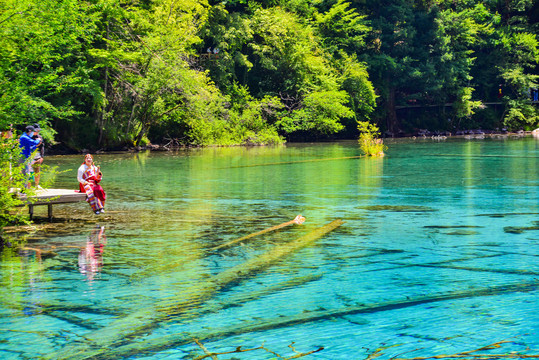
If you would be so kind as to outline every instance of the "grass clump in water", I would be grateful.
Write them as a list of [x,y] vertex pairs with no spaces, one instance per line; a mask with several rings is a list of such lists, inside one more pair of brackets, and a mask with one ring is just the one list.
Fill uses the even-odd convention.
[[384,152],[388,147],[383,144],[383,140],[379,138],[380,134],[379,128],[375,125],[370,123],[367,121],[358,121],[358,129],[360,133],[359,142],[360,148],[363,153],[368,156],[375,156],[380,157],[385,155]]

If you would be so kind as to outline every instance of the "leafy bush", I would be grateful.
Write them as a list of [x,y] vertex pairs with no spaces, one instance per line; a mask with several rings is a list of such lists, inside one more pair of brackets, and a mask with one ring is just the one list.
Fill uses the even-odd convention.
[[531,104],[529,100],[525,99],[523,100],[517,99],[519,100],[509,100],[507,103],[507,110],[504,119],[504,125],[510,129],[515,130],[523,128],[527,130],[532,130],[536,128],[539,123],[539,117],[538,112],[535,106]]
[[6,139],[2,138],[0,141],[0,231],[7,225],[15,223],[28,223],[28,217],[21,206],[23,204],[17,195],[18,188],[23,188],[27,179],[22,173],[23,165],[17,161],[21,157],[17,139]]
[[[0,232],[6,226],[12,224],[29,224],[29,219],[27,209],[18,195],[22,188],[29,199],[35,193],[35,188],[24,189],[29,181],[28,176],[23,174],[24,164],[18,162],[22,155],[19,146],[18,138],[10,138],[0,137]],[[58,173],[57,168],[41,164],[41,179],[40,184],[46,188],[53,182],[55,177]]]

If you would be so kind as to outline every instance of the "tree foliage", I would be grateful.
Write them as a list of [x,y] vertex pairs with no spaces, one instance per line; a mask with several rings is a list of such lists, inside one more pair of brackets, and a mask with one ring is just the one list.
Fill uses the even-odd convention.
[[[0,139],[0,236],[4,227],[8,225],[25,223],[29,222],[27,213],[22,200],[18,196],[19,191],[24,188],[25,183],[28,181],[22,171],[24,165],[18,161],[21,155],[17,140],[13,138],[9,139],[2,136]],[[27,194],[33,194],[32,189],[26,189]]]
[[[118,1],[108,0],[0,0],[0,124],[23,124],[39,122],[49,135],[48,143],[57,142],[68,148],[113,148],[168,141],[173,138],[185,145],[277,143],[299,136],[317,138],[357,132],[356,121],[372,121],[388,132],[408,131],[418,126],[444,129],[467,125],[504,126],[514,129],[538,127],[537,105],[530,102],[530,90],[538,87],[539,44],[537,40],[538,0],[477,1],[421,0],[408,1],[400,0],[235,0],[231,1],[189,0]],[[503,102],[503,109],[495,123],[486,120],[484,108],[495,102]],[[420,118],[426,107],[439,109],[438,117]],[[415,108],[408,118],[400,109]],[[498,90],[503,88],[503,98],[497,99]]]

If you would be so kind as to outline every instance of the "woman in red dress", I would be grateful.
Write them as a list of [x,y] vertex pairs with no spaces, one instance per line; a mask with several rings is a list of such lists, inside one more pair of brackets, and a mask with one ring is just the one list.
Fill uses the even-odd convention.
[[98,167],[93,164],[93,158],[90,153],[85,156],[84,161],[78,170],[78,174],[77,178],[79,182],[80,191],[86,193],[87,197],[87,201],[90,205],[95,213],[96,214],[104,213],[104,206],[106,198],[106,195],[103,189],[99,183],[102,178],[102,174],[99,167]]

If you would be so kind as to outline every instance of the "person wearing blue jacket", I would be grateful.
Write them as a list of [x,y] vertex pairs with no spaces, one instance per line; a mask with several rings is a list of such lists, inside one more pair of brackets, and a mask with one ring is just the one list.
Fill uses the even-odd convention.
[[19,146],[21,149],[21,157],[20,162],[24,164],[23,170],[23,174],[27,176],[29,182],[26,184],[26,188],[30,188],[31,184],[30,182],[33,171],[32,165],[33,163],[33,157],[30,155],[36,150],[37,146],[41,143],[41,139],[33,139],[32,136],[34,135],[35,129],[33,126],[27,126],[24,133],[20,136],[19,141]]

